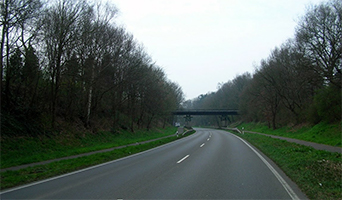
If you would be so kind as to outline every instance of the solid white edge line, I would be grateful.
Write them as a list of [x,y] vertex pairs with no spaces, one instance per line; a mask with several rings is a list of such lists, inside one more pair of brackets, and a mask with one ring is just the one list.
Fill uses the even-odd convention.
[[289,185],[281,176],[273,167],[265,158],[250,145],[244,140],[243,139],[239,137],[234,134],[231,134],[236,137],[246,144],[250,149],[254,151],[257,155],[264,163],[270,170],[275,176],[282,185],[292,199],[293,200],[300,200],[300,199],[292,189]]
[[[1,191],[0,190],[0,195],[18,190],[33,186],[43,183],[51,181],[65,177],[79,173],[93,169],[100,167],[127,159],[146,153],[152,151],[159,149],[177,142],[185,138],[183,138],[180,140],[176,140],[154,148],[144,151],[125,157],[114,160],[97,165],[86,168],[76,171],[61,175],[43,180],[16,187],[7,190]],[[186,138],[192,137],[196,134],[192,134],[191,136],[187,137]]]
[[186,156],[182,158],[182,159],[177,162],[177,164],[181,163],[183,161],[190,156],[188,155],[186,155]]

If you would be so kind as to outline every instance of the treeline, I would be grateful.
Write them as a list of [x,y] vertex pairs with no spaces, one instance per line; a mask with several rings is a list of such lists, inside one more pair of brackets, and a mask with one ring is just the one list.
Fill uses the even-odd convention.
[[90,130],[105,129],[117,130],[121,128],[133,131],[138,128],[145,128],[149,129],[153,126],[165,126],[170,120],[171,111],[177,109],[183,100],[183,93],[179,85],[168,80],[162,69],[154,63],[152,59],[145,51],[142,45],[137,42],[132,35],[123,28],[115,24],[115,16],[119,13],[114,4],[102,4],[98,1],[72,0],[62,0],[50,1],[44,5],[40,0],[3,0],[1,4],[1,122],[2,134],[37,134],[36,130],[51,131],[61,131],[67,127],[77,127]]
[[[300,124],[301,123],[311,123],[315,124],[321,121],[334,122],[341,121],[341,90],[342,40],[342,6],[341,1],[335,0],[334,0],[311,7],[307,12],[299,21],[296,28],[294,38],[289,39],[279,47],[272,50],[268,58],[262,60],[255,70],[254,74],[247,73],[238,76],[233,80],[221,85],[218,91],[200,96],[192,101],[186,101],[183,107],[199,109],[240,109],[240,115],[238,120],[263,122],[267,122],[269,126],[275,129],[279,126]],[[210,123],[215,124],[219,122],[218,118],[202,118],[197,119],[197,123],[206,124]]]

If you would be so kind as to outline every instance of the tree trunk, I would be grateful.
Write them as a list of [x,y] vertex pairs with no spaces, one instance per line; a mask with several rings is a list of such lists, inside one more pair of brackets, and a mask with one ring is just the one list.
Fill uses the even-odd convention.
[[10,99],[11,93],[10,91],[11,71],[9,63],[9,35],[8,30],[4,33],[6,33],[6,56],[5,54],[6,60],[6,74],[5,91],[4,89],[5,93],[6,100],[5,104],[8,109],[12,109],[10,107]]
[[95,75],[95,68],[93,64],[92,66],[91,79],[89,89],[87,104],[87,108],[86,121],[86,128],[89,128],[90,126],[90,118],[92,102],[93,88],[94,79]]
[[51,126],[53,130],[55,127],[55,121],[56,105],[56,100],[55,95],[56,97],[55,93],[56,91],[55,89],[56,85],[55,87],[56,82],[55,84],[56,76],[55,78],[56,74],[55,76],[56,73],[53,65],[52,66],[52,74],[51,79],[52,77],[51,84],[51,102],[50,106],[51,112]]
[[[5,31],[7,28],[5,24],[2,31],[1,45],[0,49],[1,53],[0,66],[1,64],[1,75],[0,73],[1,78],[0,81],[1,81],[0,85],[1,83],[0,88],[0,98],[2,94],[3,86],[3,72],[4,68],[3,59],[4,58],[3,54],[5,39],[5,32],[7,31]],[[1,103],[2,99],[1,97],[0,99],[0,105],[2,105]]]
[[147,126],[147,130],[149,131],[150,130],[152,121],[155,115],[156,114],[152,114],[152,116],[148,119]]
[[276,128],[276,117],[274,114],[272,117],[272,129],[275,130]]
[[1,44],[0,48],[1,54],[0,63],[1,67],[0,82],[1,86],[0,84],[0,105],[2,105],[2,100],[3,82],[3,77],[4,65],[3,61],[4,55],[3,56],[4,52],[5,40],[6,32],[8,32],[8,24],[7,20],[8,16],[8,1],[5,1],[4,4],[5,4],[4,13],[3,12],[4,18],[3,27],[2,27]]

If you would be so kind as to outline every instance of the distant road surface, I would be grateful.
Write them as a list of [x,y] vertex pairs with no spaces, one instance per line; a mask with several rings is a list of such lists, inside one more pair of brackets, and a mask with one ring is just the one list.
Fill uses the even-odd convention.
[[132,199],[136,198],[143,199],[307,199],[293,182],[267,158],[256,149],[234,135],[224,131],[209,129],[197,129],[196,133],[183,139],[137,154],[121,159],[68,174],[1,192],[1,199]]

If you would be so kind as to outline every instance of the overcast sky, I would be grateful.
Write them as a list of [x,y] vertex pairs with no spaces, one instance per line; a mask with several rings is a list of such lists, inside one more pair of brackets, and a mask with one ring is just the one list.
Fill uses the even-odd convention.
[[224,83],[247,71],[253,74],[255,67],[259,65],[261,59],[267,58],[273,48],[280,45],[288,39],[293,37],[296,25],[300,17],[304,15],[308,6],[322,2],[322,0],[111,0],[118,8],[120,12],[116,22],[125,27],[128,32],[132,33],[137,41],[144,45],[146,51],[152,58],[158,66],[162,67],[170,80],[179,84],[183,89],[186,99],[192,99],[206,93],[216,91],[219,83]]

